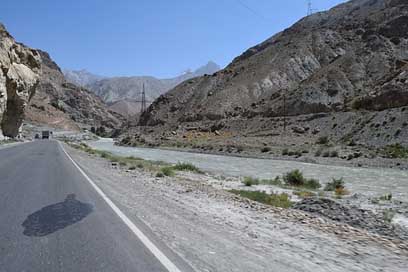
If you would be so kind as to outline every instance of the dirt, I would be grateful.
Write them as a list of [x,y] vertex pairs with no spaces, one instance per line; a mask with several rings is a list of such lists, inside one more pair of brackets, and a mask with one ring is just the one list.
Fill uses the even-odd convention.
[[392,239],[373,234],[364,230],[301,211],[290,209],[281,209],[263,205],[239,197],[219,188],[210,182],[215,180],[210,176],[187,173],[178,174],[176,177],[156,178],[154,173],[138,170],[131,171],[114,166],[109,162],[66,146],[70,154],[113,201],[123,207],[128,215],[135,216],[149,226],[158,238],[189,263],[198,271],[405,271],[408,264],[408,242],[396,239]]

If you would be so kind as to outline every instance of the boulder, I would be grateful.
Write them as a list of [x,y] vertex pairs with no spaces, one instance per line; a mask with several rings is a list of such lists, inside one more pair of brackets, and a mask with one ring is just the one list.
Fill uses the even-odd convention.
[[304,134],[306,131],[306,129],[302,127],[298,126],[294,126],[293,128],[292,126],[292,131],[295,133],[300,134]]

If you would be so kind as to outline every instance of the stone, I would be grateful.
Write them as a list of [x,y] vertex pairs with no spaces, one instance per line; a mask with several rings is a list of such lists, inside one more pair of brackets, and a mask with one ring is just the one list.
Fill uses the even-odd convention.
[[302,127],[298,126],[294,126],[293,128],[292,126],[292,130],[294,133],[303,134],[307,131]]

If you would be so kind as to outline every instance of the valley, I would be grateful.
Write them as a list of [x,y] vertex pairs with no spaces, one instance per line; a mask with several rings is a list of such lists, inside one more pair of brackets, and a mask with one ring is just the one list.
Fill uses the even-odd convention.
[[[45,1],[40,8],[46,15],[26,24],[0,11],[0,21],[6,20],[9,28],[0,23],[0,205],[4,209],[0,224],[0,271],[305,271],[378,271],[405,272],[408,266],[408,2],[404,0],[352,0],[330,2],[331,9],[319,11],[312,8],[312,1],[306,1],[309,14],[282,19],[287,26],[277,32],[270,24],[266,11],[286,17],[297,12],[289,3],[236,1],[233,9],[224,1],[215,8],[206,2],[194,3],[154,3],[150,1],[111,3],[101,3],[89,10],[88,3],[81,3],[86,15],[66,4],[67,13],[55,20],[56,7]],[[11,32],[31,44],[46,44],[47,50],[32,48],[13,39]],[[27,33],[36,29],[55,34],[44,37],[39,32]],[[69,12],[79,13],[75,20],[66,17]],[[47,15],[54,19],[55,26],[44,20]],[[180,67],[199,67],[181,73]],[[79,71],[60,67],[88,67]],[[256,24],[248,19],[258,17]],[[261,35],[267,29],[268,39]]]

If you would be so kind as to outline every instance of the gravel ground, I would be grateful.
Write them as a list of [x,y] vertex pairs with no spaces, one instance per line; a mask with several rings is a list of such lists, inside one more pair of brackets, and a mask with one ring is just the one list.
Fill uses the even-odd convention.
[[105,192],[111,198],[122,207],[129,216],[136,216],[152,229],[157,237],[182,257],[198,271],[385,271],[405,271],[408,266],[408,242],[384,237],[369,232],[301,211],[290,209],[286,210],[265,206],[236,196],[209,184],[211,177],[185,173],[172,178],[156,178],[152,173],[141,171],[128,171],[113,166],[106,160],[92,156],[66,146],[67,150],[73,157]]

